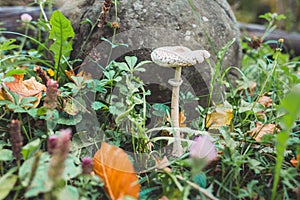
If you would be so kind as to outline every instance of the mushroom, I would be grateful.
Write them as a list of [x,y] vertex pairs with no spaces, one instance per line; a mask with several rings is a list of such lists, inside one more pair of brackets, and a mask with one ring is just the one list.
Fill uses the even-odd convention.
[[202,62],[206,59],[210,57],[209,51],[203,50],[197,50],[193,51],[186,47],[180,46],[167,46],[165,47],[161,47],[154,50],[151,54],[151,58],[153,62],[160,66],[164,67],[168,67],[175,68],[175,74],[174,79],[170,79],[168,82],[172,87],[173,85],[171,104],[171,119],[174,130],[175,142],[174,140],[172,155],[177,157],[181,156],[184,152],[180,139],[181,139],[180,135],[179,124],[179,96],[180,86],[183,82],[181,78],[181,71],[182,67],[192,66]]

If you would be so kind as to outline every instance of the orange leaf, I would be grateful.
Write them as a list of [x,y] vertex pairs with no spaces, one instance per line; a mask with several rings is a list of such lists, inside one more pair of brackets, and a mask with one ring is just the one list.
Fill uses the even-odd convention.
[[65,70],[66,76],[67,74],[68,79],[74,82],[74,79],[71,77],[74,76],[80,77],[80,76],[84,78],[84,80],[88,80],[91,79],[91,74],[84,71],[83,70],[81,71],[76,75],[74,71],[72,70]]
[[[179,123],[179,127],[186,127],[186,124],[184,123],[186,119],[185,114],[184,116],[184,111],[181,111],[179,114],[179,119],[178,117]],[[166,118],[166,121],[169,122],[170,122],[170,120],[167,116]]]
[[206,117],[206,127],[212,129],[219,129],[223,126],[225,126],[230,125],[233,117],[233,114],[231,109],[223,109],[217,108],[215,112],[211,113],[208,113]]
[[[35,77],[33,77],[27,80],[23,81],[24,75],[22,74],[18,75],[14,75],[12,76],[16,79],[14,81],[10,82],[5,82],[5,84],[8,88],[11,91],[19,95],[21,97],[19,98],[26,97],[36,97],[37,99],[38,100],[34,103],[33,107],[37,107],[42,97],[42,92],[45,91],[46,91],[46,86],[36,81]],[[10,100],[12,99],[7,99],[7,98],[5,99]]]
[[134,170],[133,166],[128,157],[128,156],[122,149],[104,142],[102,142],[101,147],[94,156],[94,170],[96,174],[102,178],[105,184],[104,187],[106,191],[110,196],[112,200],[117,200],[122,199],[126,196],[130,196],[137,199],[139,195],[140,189],[140,184],[137,184],[138,178]]
[[295,159],[295,157],[292,159],[290,161],[293,166],[296,167],[300,160],[300,155],[299,153],[296,157]]
[[254,137],[257,142],[261,141],[262,137],[267,134],[273,134],[274,130],[276,129],[278,132],[279,130],[276,126],[275,124],[265,124],[265,125],[260,122],[257,122],[256,124],[256,128],[252,129],[250,132],[250,136]]

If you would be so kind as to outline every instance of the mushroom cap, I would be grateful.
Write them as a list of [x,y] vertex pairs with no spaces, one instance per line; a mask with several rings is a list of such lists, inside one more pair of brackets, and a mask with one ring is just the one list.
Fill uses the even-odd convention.
[[152,61],[160,66],[165,67],[177,67],[190,66],[194,65],[198,63],[202,63],[205,59],[209,58],[210,56],[209,52],[205,50],[197,50],[193,51],[186,47],[182,46],[168,46],[164,47],[161,47],[156,49],[151,53],[151,57]]

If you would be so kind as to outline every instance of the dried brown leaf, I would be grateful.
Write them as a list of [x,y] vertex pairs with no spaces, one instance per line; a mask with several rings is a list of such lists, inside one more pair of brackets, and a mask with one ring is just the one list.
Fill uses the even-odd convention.
[[274,132],[274,130],[279,131],[279,130],[276,126],[275,124],[262,124],[261,122],[257,122],[256,125],[256,127],[250,131],[250,136],[252,136],[257,142],[261,141],[262,137],[267,134],[273,134]]
[[272,106],[272,102],[273,104],[272,100],[273,99],[267,96],[262,96],[258,99],[258,103],[259,103],[265,106],[265,107],[269,107]]

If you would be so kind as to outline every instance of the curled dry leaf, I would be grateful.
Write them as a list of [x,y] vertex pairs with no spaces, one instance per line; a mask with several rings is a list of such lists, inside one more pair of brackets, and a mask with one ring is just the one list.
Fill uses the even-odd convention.
[[252,136],[257,142],[261,141],[262,137],[267,134],[273,134],[274,132],[274,130],[279,131],[279,130],[276,126],[275,124],[262,124],[261,122],[257,122],[256,124],[256,128],[252,129],[250,132],[250,136]]
[[297,156],[290,160],[291,164],[295,167],[297,166],[300,160],[300,154],[297,155]]
[[[12,76],[16,79],[14,81],[10,82],[5,82],[4,85],[11,91],[19,95],[21,100],[22,97],[36,97],[37,99],[32,107],[37,107],[42,97],[42,92],[45,91],[46,91],[46,86],[36,81],[35,77],[33,77],[27,80],[23,80],[24,76],[25,75],[22,74],[18,75],[14,75]],[[7,100],[12,101],[12,97],[9,96],[2,88],[0,94],[0,99],[4,99]]]
[[272,100],[273,99],[267,96],[262,96],[258,99],[258,103],[259,103],[265,106],[265,107],[269,107],[272,106],[272,102],[273,104]]
[[103,179],[104,183],[105,183],[104,187],[106,191],[110,196],[112,200],[118,200],[122,199],[126,196],[130,196],[137,199],[139,195],[140,189],[140,184],[137,184],[138,178],[134,170],[133,166],[128,157],[128,156],[122,149],[104,142],[102,142],[101,147],[94,156],[94,172]]
[[249,96],[253,96],[253,95],[255,91],[255,87],[256,89],[257,83],[256,82],[252,82],[249,87],[248,89],[249,93]]
[[91,74],[84,71],[83,70],[81,71],[77,74],[74,74],[76,73],[72,70],[65,70],[66,76],[67,74],[68,79],[74,82],[75,82],[73,78],[71,77],[73,76],[82,77],[85,79],[83,80],[87,80],[91,79]]
[[161,161],[159,158],[155,158],[156,160],[156,168],[159,169],[163,170],[167,172],[172,172],[172,170],[168,167],[170,164],[170,163],[167,157],[165,155]]
[[206,127],[212,129],[219,129],[223,126],[227,126],[230,125],[233,118],[233,116],[232,109],[223,109],[217,108],[215,112],[212,113],[208,113],[206,116]]

